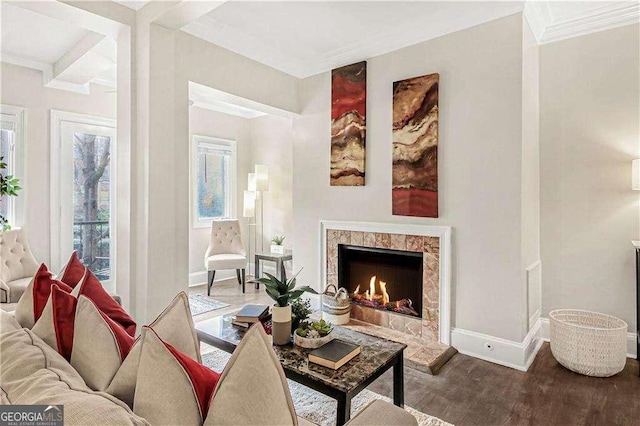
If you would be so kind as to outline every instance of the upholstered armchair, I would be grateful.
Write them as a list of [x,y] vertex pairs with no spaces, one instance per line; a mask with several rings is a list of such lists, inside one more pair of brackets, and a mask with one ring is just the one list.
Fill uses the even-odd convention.
[[24,292],[30,281],[38,269],[39,265],[30,250],[26,237],[26,232],[21,228],[5,231],[0,237],[0,303],[17,303]]
[[216,271],[221,270],[235,269],[238,281],[242,286],[242,292],[245,293],[245,270],[247,263],[247,258],[243,243],[239,220],[214,220],[212,222],[210,242],[204,258],[205,266],[208,272],[207,293],[209,296]]

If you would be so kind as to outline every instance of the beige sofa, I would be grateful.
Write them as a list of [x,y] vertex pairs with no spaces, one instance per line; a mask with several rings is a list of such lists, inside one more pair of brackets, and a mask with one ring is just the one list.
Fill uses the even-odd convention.
[[[123,402],[108,394],[91,390],[85,383],[82,378],[64,358],[28,329],[20,327],[12,315],[0,310],[0,404],[64,404],[65,426],[78,425],[86,426],[95,425],[149,425],[146,420],[138,416]],[[405,411],[393,405],[380,401],[374,401],[348,424],[352,426],[391,425],[417,425],[415,418]],[[308,421],[298,417],[299,425],[311,425]]]

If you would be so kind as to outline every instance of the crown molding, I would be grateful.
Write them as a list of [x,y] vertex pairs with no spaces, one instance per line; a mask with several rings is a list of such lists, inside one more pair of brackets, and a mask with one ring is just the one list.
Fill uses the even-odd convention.
[[547,1],[530,1],[525,4],[524,14],[539,44],[545,44],[602,31],[632,24],[640,23],[640,4],[637,0],[617,2],[591,10],[575,16],[558,20],[554,19]]

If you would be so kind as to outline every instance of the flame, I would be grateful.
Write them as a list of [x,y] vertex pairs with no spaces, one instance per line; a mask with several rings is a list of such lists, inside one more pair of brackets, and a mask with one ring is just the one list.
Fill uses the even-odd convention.
[[355,290],[353,294],[355,295],[359,294],[360,286],[361,285],[358,285]]
[[381,287],[382,297],[382,301],[383,305],[385,305],[390,302],[389,295],[386,290],[386,282],[380,281],[379,280],[380,289]]
[[367,299],[370,300],[372,300],[375,293],[375,281],[377,277],[375,276],[373,276],[370,280],[370,290],[369,290]]

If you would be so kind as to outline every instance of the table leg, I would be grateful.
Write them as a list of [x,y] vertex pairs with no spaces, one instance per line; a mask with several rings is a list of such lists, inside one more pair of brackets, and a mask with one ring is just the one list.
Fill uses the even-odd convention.
[[393,368],[393,394],[394,404],[400,407],[404,407],[404,380],[403,357],[402,351],[398,356],[397,360]]
[[257,255],[255,256],[254,265],[254,271],[255,271],[254,275],[254,279],[256,279],[256,280],[260,278],[259,273],[259,259]]
[[345,424],[350,418],[351,406],[351,398],[345,394],[341,394],[337,399],[337,413],[336,426],[341,426]]
[[281,281],[284,279],[283,272],[283,265],[284,267],[282,260],[278,260],[276,263],[277,273],[277,275]]

